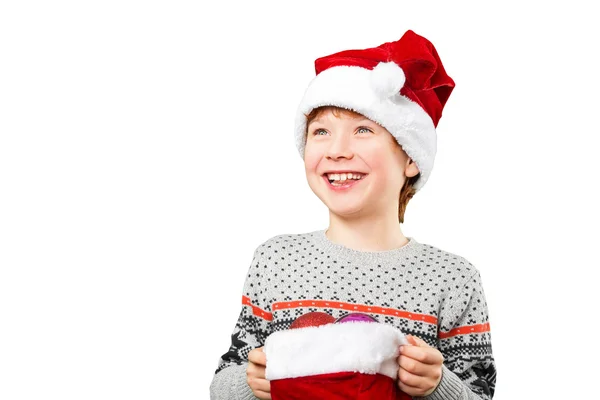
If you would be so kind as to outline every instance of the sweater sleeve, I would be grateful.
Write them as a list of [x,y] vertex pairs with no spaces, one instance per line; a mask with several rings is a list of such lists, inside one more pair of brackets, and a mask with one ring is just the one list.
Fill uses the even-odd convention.
[[492,352],[490,328],[487,305],[479,271],[476,270],[462,288],[452,294],[441,308],[438,337],[438,347],[444,358],[444,364],[442,368],[442,378],[436,390],[428,396],[419,398],[430,400],[491,400],[495,391],[496,375],[496,366]]
[[262,295],[264,284],[263,277],[267,267],[266,262],[268,249],[264,242],[255,250],[252,262],[248,270],[243,287],[241,310],[231,336],[231,344],[228,351],[220,357],[210,387],[210,400],[257,400],[247,382],[246,370],[248,363],[248,355],[251,350],[263,346],[267,336],[271,333],[271,324],[272,316]]

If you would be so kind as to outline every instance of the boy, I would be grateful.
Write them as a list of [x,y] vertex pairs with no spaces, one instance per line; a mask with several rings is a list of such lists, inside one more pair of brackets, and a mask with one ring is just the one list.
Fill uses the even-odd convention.
[[400,40],[365,50],[348,50],[317,59],[315,63],[317,75],[310,84],[299,107],[295,135],[297,147],[304,160],[307,179],[310,187],[330,210],[329,229],[302,234],[278,235],[264,242],[256,249],[244,286],[242,309],[233,333],[231,348],[221,358],[211,385],[211,399],[270,399],[271,384],[265,377],[266,358],[262,348],[268,336],[277,331],[286,330],[298,316],[319,310],[338,318],[349,311],[366,313],[383,323],[395,326],[407,335],[412,346],[402,346],[398,360],[397,387],[408,396],[430,399],[492,399],[495,390],[496,368],[492,352],[487,306],[479,271],[464,258],[404,236],[400,228],[407,202],[426,183],[432,168],[436,150],[436,126],[455,83],[446,73],[434,47],[428,40],[408,30]]

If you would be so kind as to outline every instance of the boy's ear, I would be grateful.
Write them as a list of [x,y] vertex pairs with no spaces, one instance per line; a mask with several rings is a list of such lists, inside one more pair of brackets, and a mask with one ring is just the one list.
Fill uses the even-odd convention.
[[420,172],[415,162],[410,158],[408,158],[407,165],[405,169],[405,175],[410,178],[416,176]]

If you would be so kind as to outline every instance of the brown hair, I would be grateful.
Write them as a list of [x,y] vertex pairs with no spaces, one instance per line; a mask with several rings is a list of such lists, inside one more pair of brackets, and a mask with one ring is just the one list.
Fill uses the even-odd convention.
[[[399,195],[399,209],[398,213],[399,223],[404,223],[404,216],[407,205],[416,192],[414,185],[420,176],[420,172],[416,176],[407,178],[404,183]],[[339,118],[341,114],[343,114],[351,118],[363,117],[361,114],[347,109],[334,106],[322,106],[314,109],[308,114],[305,114],[307,119],[306,124],[307,129],[311,121],[319,117],[325,111],[330,110],[335,117]],[[392,137],[394,144],[401,148],[400,144]],[[305,133],[306,136],[307,131]]]

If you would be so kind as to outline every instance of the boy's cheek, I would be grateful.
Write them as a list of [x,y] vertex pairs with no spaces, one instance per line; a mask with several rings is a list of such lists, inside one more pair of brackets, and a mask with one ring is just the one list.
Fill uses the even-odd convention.
[[304,162],[305,164],[305,169],[307,173],[316,173],[316,171],[319,161],[321,158],[321,156],[315,154],[309,151],[308,150],[305,154]]

